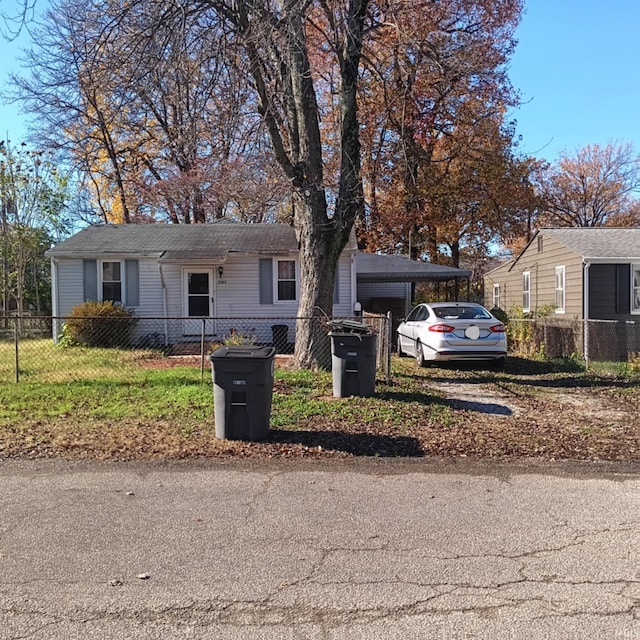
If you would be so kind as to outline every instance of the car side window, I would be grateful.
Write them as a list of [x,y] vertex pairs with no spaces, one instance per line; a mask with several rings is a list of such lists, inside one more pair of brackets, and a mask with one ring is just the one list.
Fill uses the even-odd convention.
[[420,307],[417,316],[416,321],[421,321],[425,320],[428,316],[428,309],[425,307]]
[[415,307],[409,314],[406,319],[406,321],[416,321],[418,318],[419,313],[421,309],[421,307]]

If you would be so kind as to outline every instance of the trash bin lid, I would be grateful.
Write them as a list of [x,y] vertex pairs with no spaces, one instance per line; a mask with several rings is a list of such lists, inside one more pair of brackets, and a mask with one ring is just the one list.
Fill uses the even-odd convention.
[[332,331],[346,333],[369,334],[371,333],[371,327],[364,323],[358,321],[346,319],[337,319],[330,322]]
[[222,359],[238,359],[242,358],[251,359],[264,359],[273,357],[275,353],[275,348],[268,346],[261,347],[256,345],[239,345],[235,346],[222,346],[215,350],[209,357],[211,360]]

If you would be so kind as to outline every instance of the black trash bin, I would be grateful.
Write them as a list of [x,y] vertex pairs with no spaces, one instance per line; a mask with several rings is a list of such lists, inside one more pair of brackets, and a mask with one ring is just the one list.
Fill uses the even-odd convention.
[[271,347],[261,347],[248,345],[220,347],[210,355],[214,392],[214,410],[216,437],[235,440],[259,441],[268,438],[273,386],[275,349]]
[[375,394],[377,335],[371,334],[335,332],[334,331],[329,333],[331,340],[333,387],[333,397],[361,396],[366,398]]
[[288,325],[284,324],[277,324],[272,326],[272,333],[273,345],[277,353],[287,353],[289,349],[288,342]]

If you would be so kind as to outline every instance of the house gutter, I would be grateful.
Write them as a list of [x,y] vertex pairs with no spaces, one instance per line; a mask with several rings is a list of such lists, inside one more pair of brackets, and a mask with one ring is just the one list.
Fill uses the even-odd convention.
[[589,365],[589,287],[590,279],[589,281],[591,261],[585,260],[583,262],[583,321],[584,325],[583,338],[583,352],[587,368]]
[[[356,314],[356,305],[358,304],[357,287],[357,254],[352,252],[350,264],[351,276],[350,280],[351,282],[351,297],[350,304],[351,314],[354,315]],[[337,273],[335,277],[338,277]]]
[[161,284],[163,292],[162,299],[163,297],[163,312],[164,320],[163,318],[164,332],[164,345],[167,346],[168,344],[168,310],[167,289],[162,268],[162,264],[158,262]]
[[54,344],[58,344],[59,328],[59,321],[58,314],[59,316],[58,301],[58,265],[55,257],[51,257],[52,302],[53,322],[52,321],[53,340]]

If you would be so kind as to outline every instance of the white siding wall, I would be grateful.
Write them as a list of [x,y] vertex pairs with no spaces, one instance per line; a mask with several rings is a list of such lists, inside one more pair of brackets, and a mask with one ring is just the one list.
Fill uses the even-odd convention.
[[159,265],[156,259],[139,259],[139,306],[133,308],[137,316],[144,317],[160,317],[165,315],[164,308]]
[[401,282],[397,283],[361,283],[358,287],[358,300],[363,306],[366,309],[371,300],[377,298],[393,298],[404,299],[406,295],[406,283]]
[[[60,316],[67,316],[73,307],[83,302],[84,283],[83,268],[83,260],[57,259],[57,277],[58,309],[53,312]],[[164,315],[158,263],[155,259],[139,259],[139,280],[140,304],[134,308],[136,315],[143,317],[156,317]]]
[[182,290],[182,273],[180,265],[164,264],[162,267],[162,272],[166,289],[166,293],[167,305],[166,312],[169,317],[183,317]]
[[351,278],[352,270],[352,257],[348,254],[343,254],[340,259],[336,276],[338,280],[338,303],[334,302],[333,311],[334,316],[339,316],[348,317],[352,316],[354,312],[352,302],[356,296],[353,295]]
[[[229,334],[231,329],[255,334],[260,341],[269,342],[272,337],[271,325],[276,324],[286,324],[290,327],[288,336],[289,342],[294,340],[295,324],[298,308],[298,301],[275,301],[271,305],[260,304],[259,285],[259,259],[266,256],[231,256],[222,264],[224,271],[221,279],[218,273],[219,262],[189,267],[176,264],[164,264],[160,266],[155,258],[139,259],[139,283],[140,303],[134,310],[137,316],[143,318],[180,318],[184,316],[184,272],[189,270],[212,269],[214,283],[214,317],[219,318],[230,318],[234,320],[221,320],[207,325],[206,330],[208,337],[221,337]],[[58,315],[65,316],[71,311],[72,307],[83,302],[83,260],[59,259],[57,269]],[[353,315],[352,302],[352,265],[351,254],[341,256],[338,267],[339,289],[339,302],[334,305],[334,316],[349,316]],[[153,324],[162,333],[166,332],[169,344],[184,340],[181,321]],[[141,335],[149,332],[150,324],[140,323],[137,332]],[[161,286],[164,278],[166,294]]]
[[67,316],[74,306],[83,302],[83,260],[57,260],[57,294],[58,308],[54,310],[54,315],[63,316]]

